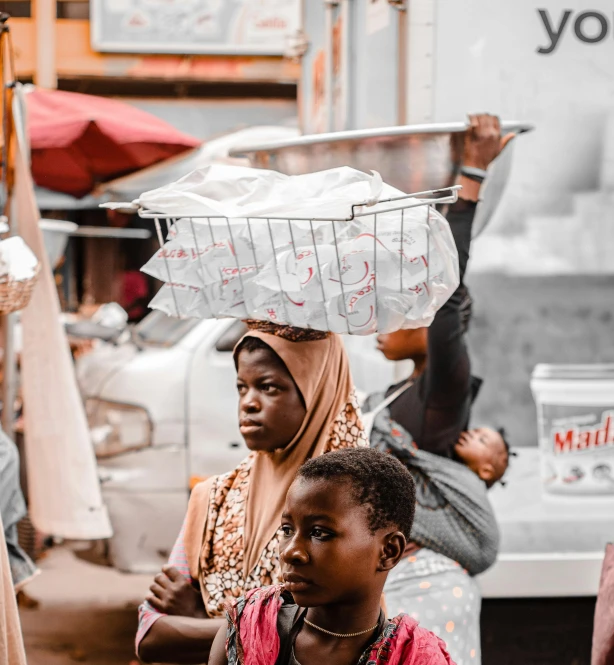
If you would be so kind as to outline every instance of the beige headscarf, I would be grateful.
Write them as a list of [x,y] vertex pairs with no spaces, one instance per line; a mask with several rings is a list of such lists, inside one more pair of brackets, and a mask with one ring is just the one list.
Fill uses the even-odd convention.
[[188,511],[184,540],[192,577],[199,580],[208,612],[213,616],[221,611],[224,597],[241,595],[248,589],[276,582],[278,573],[277,535],[286,494],[299,468],[306,460],[334,449],[367,445],[354,392],[347,356],[341,338],[332,334],[321,340],[296,342],[261,331],[249,331],[246,336],[258,337],[274,350],[284,362],[302,394],[306,408],[306,416],[296,437],[285,449],[271,453],[253,453],[231,473],[201,483],[193,490]]
[[0,663],[8,665],[26,665],[26,660],[17,606],[4,534],[4,528],[0,517]]

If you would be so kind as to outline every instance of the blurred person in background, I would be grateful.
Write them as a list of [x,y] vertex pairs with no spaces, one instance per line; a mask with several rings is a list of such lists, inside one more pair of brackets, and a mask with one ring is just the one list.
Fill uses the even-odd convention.
[[473,221],[476,211],[481,182],[488,167],[514,135],[501,138],[500,121],[495,115],[470,115],[470,126],[465,137],[463,162],[458,184],[462,185],[458,201],[450,206],[447,216],[459,255],[460,283],[457,289],[436,314],[429,329],[403,330],[377,336],[378,348],[389,360],[413,359],[416,366],[413,376],[389,388],[385,396],[396,396],[387,404],[392,419],[406,430],[420,449],[462,462],[478,475],[489,487],[501,479],[507,467],[508,448],[500,430],[487,427],[469,429],[471,407],[482,381],[471,375],[471,364],[465,340],[465,334],[470,313],[471,301],[464,280],[469,258]]
[[[152,280],[140,270],[150,257],[153,245],[151,241],[124,239],[120,245],[124,258],[121,278],[119,302],[128,315],[129,322],[137,323],[149,313],[148,304],[153,296],[153,285]],[[136,228],[151,231],[153,227],[150,221],[141,219],[138,215],[117,210],[107,209],[107,218],[109,226],[116,228]]]
[[[411,543],[402,562],[391,572],[384,590],[387,609],[393,615],[406,612],[445,640],[452,659],[459,665],[480,662],[480,590],[471,576],[487,570],[496,560],[499,544],[499,534],[495,516],[487,496],[487,489],[500,480],[508,466],[509,450],[502,431],[489,428],[468,430],[471,406],[482,381],[471,376],[471,366],[464,338],[471,310],[471,299],[464,283],[480,186],[479,180],[469,178],[461,172],[459,200],[448,209],[447,216],[459,253],[460,283],[456,291],[437,313],[430,329],[404,330],[378,337],[378,347],[389,360],[414,360],[415,368],[411,377],[390,388],[385,395],[372,395],[362,407],[374,420],[370,438],[371,446],[394,455],[409,468],[416,483],[417,506]],[[512,137],[501,138],[499,119],[489,115],[470,116],[470,128],[466,135],[463,162],[464,172],[482,174]]]
[[27,515],[27,510],[20,484],[20,463],[18,450],[12,440],[0,429],[0,513],[4,527],[4,536],[9,557],[11,575],[15,592],[19,592],[38,572],[34,563],[20,546],[18,540],[17,524]]

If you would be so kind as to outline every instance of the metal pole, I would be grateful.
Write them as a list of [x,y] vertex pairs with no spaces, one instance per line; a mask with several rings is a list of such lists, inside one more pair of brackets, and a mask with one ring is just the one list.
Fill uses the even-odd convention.
[[9,314],[3,318],[3,347],[4,351],[3,362],[4,370],[2,392],[2,430],[14,441],[14,407],[17,384],[17,380],[16,361],[14,351],[14,345],[15,337],[14,333],[15,321],[15,314]]
[[56,53],[56,32],[57,0],[34,0],[36,35],[36,71],[34,79],[35,84],[41,87],[51,89],[57,88]]
[[434,107],[434,98],[433,89],[435,82],[434,62],[436,41],[435,36],[435,29],[437,14],[436,0],[424,0],[418,3],[413,2],[407,3],[406,16],[405,20],[407,28],[406,41],[406,77],[405,92],[406,97],[405,110],[405,122],[410,124],[429,123],[433,121]]
[[[12,84],[12,79],[10,45],[8,41],[8,28],[4,16],[1,27],[0,50],[0,65],[2,69],[1,81],[2,89],[0,93],[2,97],[2,133],[3,137],[2,156],[2,193],[5,199],[6,214],[10,216],[9,229],[9,235],[15,235],[16,229],[12,212],[12,202],[9,202],[8,189],[9,134],[11,130],[9,100],[7,85]],[[3,318],[2,325],[3,359],[2,410],[1,424],[4,431],[10,438],[14,440],[14,404],[15,400],[17,375],[14,348],[14,336],[15,314],[9,314]],[[8,201],[11,210],[6,207]]]
[[324,0],[325,6],[325,31],[326,35],[325,52],[325,132],[329,132],[333,131],[334,83],[334,65],[333,61],[334,55],[334,18],[335,8],[339,0]]
[[341,16],[341,31],[339,48],[340,50],[340,70],[339,74],[340,82],[339,86],[340,92],[340,98],[338,102],[341,108],[339,115],[340,121],[334,128],[336,130],[347,130],[352,127],[349,110],[352,106],[349,101],[352,97],[353,91],[351,87],[352,82],[350,73],[352,53],[352,40],[350,0],[342,0],[340,12]]
[[398,13],[397,17],[398,27],[398,68],[397,93],[398,97],[397,120],[397,124],[404,125],[407,123],[407,84],[408,34],[408,13],[405,6],[402,5],[397,8]]
[[[304,132],[305,124],[304,101],[306,82],[304,52],[297,56],[301,64],[301,71],[297,91],[298,121],[298,125],[301,132]],[[306,22],[306,13],[305,0],[300,0],[298,6],[299,18],[299,32],[302,36],[304,34],[303,29]]]
[[[17,390],[17,364],[15,348],[15,326],[17,322],[17,313],[12,313],[3,317],[3,366],[4,370],[2,388],[2,417],[1,422],[3,431],[14,441],[14,407]],[[14,236],[18,234],[17,216],[15,212],[15,201],[11,198],[10,207],[9,236]]]

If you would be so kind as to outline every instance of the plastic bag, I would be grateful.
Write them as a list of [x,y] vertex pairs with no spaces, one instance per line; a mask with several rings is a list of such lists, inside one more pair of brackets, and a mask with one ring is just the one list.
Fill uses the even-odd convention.
[[[172,227],[165,244],[142,269],[167,283],[150,305],[175,316],[204,318],[228,316],[269,320],[282,324],[361,335],[427,326],[458,285],[458,256],[448,222],[427,203],[409,198],[389,204],[383,200],[404,195],[376,177],[347,168],[293,177],[267,171],[225,166],[196,172],[172,185],[141,196],[141,202],[170,215],[190,213],[191,217],[180,217]],[[352,219],[314,219],[320,214],[351,215],[353,209],[360,214]],[[368,202],[370,207],[355,208]]]

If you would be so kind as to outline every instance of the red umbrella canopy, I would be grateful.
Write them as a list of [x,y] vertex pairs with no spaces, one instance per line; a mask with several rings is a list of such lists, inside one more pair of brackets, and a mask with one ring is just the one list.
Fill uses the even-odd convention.
[[27,95],[28,126],[31,145],[33,178],[38,186],[79,197],[86,195],[100,182],[144,168],[195,147],[201,143],[198,139],[183,133],[161,119],[128,104],[112,99],[83,94],[53,90],[36,89]]

